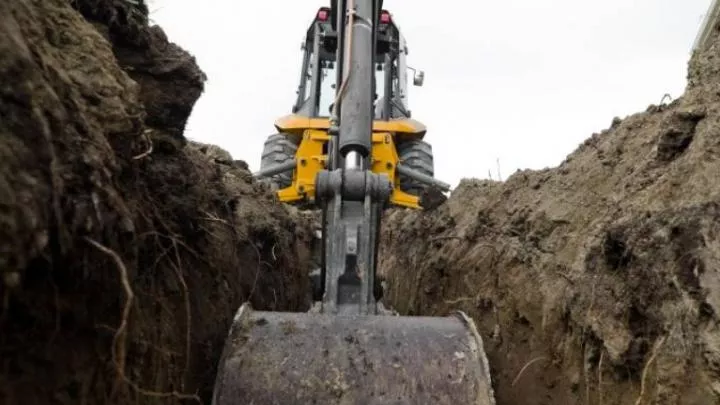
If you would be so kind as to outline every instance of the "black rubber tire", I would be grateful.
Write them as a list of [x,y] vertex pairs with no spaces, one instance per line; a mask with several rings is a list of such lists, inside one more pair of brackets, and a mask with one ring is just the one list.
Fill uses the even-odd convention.
[[[261,170],[273,166],[289,161],[294,160],[298,146],[284,133],[270,135],[265,142],[261,160]],[[273,190],[286,188],[292,184],[292,172],[286,172],[271,177],[262,179],[263,183],[270,185]]]
[[[434,177],[434,161],[432,148],[430,144],[421,140],[410,140],[402,142],[398,145],[398,154],[401,163],[407,167],[429,176]],[[420,196],[427,186],[424,184],[406,176],[400,175],[400,187],[402,191],[413,195]]]

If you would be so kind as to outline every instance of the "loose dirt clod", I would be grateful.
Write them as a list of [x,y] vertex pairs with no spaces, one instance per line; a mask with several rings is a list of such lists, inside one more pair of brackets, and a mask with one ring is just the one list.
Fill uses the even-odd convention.
[[113,0],[15,0],[0,2],[0,202],[0,402],[7,405],[60,404],[140,404],[209,402],[217,362],[234,313],[245,299],[259,309],[294,310],[308,309],[310,225],[277,202],[265,189],[253,181],[242,162],[209,155],[207,146],[186,141],[182,134],[188,115],[202,91],[205,77],[189,54],[167,40],[161,28],[148,26],[147,7],[141,2]]
[[403,314],[446,315],[457,308],[466,311],[477,321],[488,350],[499,405],[581,404],[588,405],[666,404],[693,405],[720,403],[720,184],[720,38],[712,48],[694,56],[689,66],[689,82],[684,97],[621,120],[614,120],[611,128],[591,137],[555,169],[517,172],[504,183],[465,179],[444,205],[429,214],[396,210],[384,224],[380,271],[387,277],[389,303]]

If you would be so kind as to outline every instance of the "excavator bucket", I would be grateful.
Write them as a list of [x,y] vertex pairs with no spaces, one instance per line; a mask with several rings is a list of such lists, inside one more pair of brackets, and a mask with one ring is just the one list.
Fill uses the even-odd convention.
[[489,369],[481,338],[472,320],[462,313],[447,317],[408,317],[379,315],[367,316],[341,316],[310,313],[254,312],[246,303],[239,310],[234,320],[219,367],[213,400],[213,405],[295,405],[299,404],[348,405],[494,405]]

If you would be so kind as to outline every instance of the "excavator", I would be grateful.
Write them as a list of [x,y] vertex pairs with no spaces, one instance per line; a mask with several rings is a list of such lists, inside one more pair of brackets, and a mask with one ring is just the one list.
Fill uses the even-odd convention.
[[[258,179],[270,180],[280,200],[290,204],[308,204],[321,210],[322,264],[312,308],[305,313],[257,311],[245,302],[235,314],[218,367],[212,401],[213,405],[288,405],[292,404],[367,405],[495,405],[490,371],[482,340],[473,320],[460,310],[444,317],[398,316],[382,305],[382,289],[378,288],[377,262],[382,214],[390,207],[409,209],[433,209],[450,186],[433,177],[432,149],[423,140],[426,128],[412,118],[407,106],[407,46],[391,14],[383,8],[383,0],[331,0],[329,6],[318,9],[303,44],[303,62],[297,102],[291,114],[275,122],[278,132],[267,140]],[[416,71],[413,80],[416,85],[422,84],[424,74]]]

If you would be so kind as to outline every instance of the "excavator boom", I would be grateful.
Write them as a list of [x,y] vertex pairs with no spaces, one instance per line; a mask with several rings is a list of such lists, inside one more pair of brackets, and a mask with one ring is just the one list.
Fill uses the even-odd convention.
[[317,174],[315,197],[323,212],[324,262],[322,272],[322,297],[309,313],[256,312],[247,304],[242,306],[235,317],[218,370],[213,401],[214,405],[259,405],[322,404],[415,405],[494,405],[492,386],[482,341],[471,319],[461,313],[439,318],[394,316],[384,309],[375,293],[377,255],[382,214],[387,206],[393,186],[387,175],[370,170],[372,150],[374,75],[373,71],[378,19],[382,5],[381,0],[333,0],[331,9],[338,33],[337,60],[340,65],[337,78],[337,96],[330,122],[327,166]]

